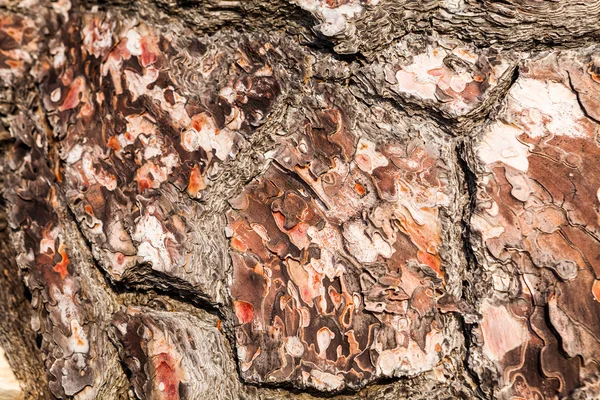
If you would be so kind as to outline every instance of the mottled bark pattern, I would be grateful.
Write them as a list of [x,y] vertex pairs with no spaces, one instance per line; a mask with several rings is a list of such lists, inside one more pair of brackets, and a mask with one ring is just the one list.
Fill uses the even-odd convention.
[[[558,392],[567,395],[584,383],[585,379],[598,373],[596,362],[600,355],[600,206],[600,149],[598,139],[600,84],[597,73],[597,48],[588,48],[578,51],[564,51],[541,55],[522,66],[520,76],[509,92],[498,117],[487,125],[474,151],[474,163],[478,187],[475,212],[471,219],[474,234],[473,246],[482,250],[477,253],[493,290],[486,288],[478,299],[482,321],[477,333],[482,339],[480,352],[491,362],[484,367],[496,369],[504,384],[503,391],[512,396],[547,398]],[[536,370],[522,360],[535,360]]]
[[600,53],[599,40],[600,1],[350,0],[200,1],[166,0],[106,1],[0,0],[0,160],[2,208],[0,235],[1,284],[9,288],[0,295],[0,341],[28,397],[66,399],[417,399],[470,398],[511,399],[600,398]]
[[445,118],[462,120],[466,117],[471,117],[489,105],[510,80],[515,65],[514,58],[510,52],[501,52],[495,47],[479,49],[466,45],[450,36],[433,36],[425,38],[415,35],[409,35],[378,54],[377,62],[362,67],[360,73],[361,83],[368,87],[370,93],[409,102],[418,107],[426,105],[440,112]]
[[[323,390],[338,390],[345,387],[357,388],[378,377],[412,375],[432,368],[449,349],[443,338],[452,335],[436,306],[437,295],[445,295],[445,274],[442,265],[443,242],[441,208],[447,210],[455,201],[451,172],[436,162],[449,150],[424,143],[431,132],[408,131],[404,141],[379,144],[359,136],[362,130],[383,134],[373,127],[375,122],[384,123],[392,118],[384,109],[365,109],[353,104],[340,109],[334,96],[329,96],[318,110],[303,110],[309,117],[298,134],[287,136],[273,156],[273,162],[265,174],[248,185],[242,194],[233,200],[229,223],[234,271],[231,293],[239,327],[236,332],[241,373],[248,380],[294,381],[299,387],[310,386]],[[346,114],[350,110],[373,123],[358,127],[355,118]]]
[[136,394],[139,398],[150,399],[197,398],[233,399],[241,395],[241,383],[234,379],[236,372],[234,363],[224,337],[219,330],[220,320],[205,313],[201,319],[182,312],[169,312],[130,307],[116,314],[113,321],[118,346],[122,346],[121,355],[132,374],[132,383]]
[[[247,144],[246,140],[266,118],[280,90],[267,59],[274,48],[269,42],[259,43],[247,37],[221,38],[227,45],[215,39],[211,42],[175,36],[177,29],[162,36],[159,30],[134,20],[128,22],[113,15],[93,14],[84,19],[75,14],[62,29],[61,41],[52,57],[43,63],[42,95],[44,103],[60,141],[67,198],[96,256],[112,278],[148,286],[155,280],[169,288],[185,289],[214,303],[225,303],[224,284],[227,268],[221,262],[226,256],[219,238],[223,236],[222,218],[214,217],[202,222],[193,217],[208,213],[212,209],[191,200],[211,198],[207,188],[227,178],[227,165]],[[191,73],[185,68],[194,68],[195,73]]]

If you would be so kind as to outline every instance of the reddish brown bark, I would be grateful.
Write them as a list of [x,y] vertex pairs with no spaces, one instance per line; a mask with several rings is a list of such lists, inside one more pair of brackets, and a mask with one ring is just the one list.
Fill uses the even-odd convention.
[[600,64],[596,42],[599,1],[323,1],[173,2],[138,0],[135,4],[29,0],[0,0],[0,121],[3,217],[0,249],[3,265],[0,311],[7,322],[0,330],[0,341],[29,398],[257,399],[310,398],[482,398],[515,399],[592,398],[600,396],[600,177]]

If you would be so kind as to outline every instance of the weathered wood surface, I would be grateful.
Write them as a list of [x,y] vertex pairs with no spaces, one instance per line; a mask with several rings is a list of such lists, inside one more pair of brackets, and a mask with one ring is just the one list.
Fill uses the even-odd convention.
[[0,0],[0,122],[2,188],[0,340],[26,398],[127,399],[346,399],[449,398],[544,399],[600,397],[600,49],[600,1],[349,0],[151,1]]

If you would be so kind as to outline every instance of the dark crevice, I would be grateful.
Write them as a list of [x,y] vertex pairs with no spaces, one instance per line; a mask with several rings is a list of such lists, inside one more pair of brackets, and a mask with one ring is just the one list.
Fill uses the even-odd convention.
[[[220,318],[226,317],[220,306],[213,303],[207,298],[199,294],[199,291],[193,285],[182,279],[152,269],[151,265],[147,263],[137,264],[133,270],[135,271],[136,279],[132,280],[115,281],[112,286],[121,294],[135,292],[141,294],[147,294],[153,292],[188,304],[201,309]],[[140,284],[136,282],[148,281],[148,284]],[[169,282],[168,285],[163,282]]]
[[[102,277],[106,286],[117,296],[134,293],[143,296],[148,297],[148,301],[153,300],[155,296],[161,295],[181,302],[203,310],[222,319],[226,319],[227,317],[221,308],[199,294],[197,290],[191,284],[178,278],[153,270],[151,266],[147,264],[137,264],[134,270],[138,272],[136,280],[131,282],[119,281],[112,279],[93,254],[90,259]],[[70,218],[77,229],[79,235],[86,244],[87,249],[91,252],[93,245],[81,229],[80,223],[77,219],[69,204],[66,209]],[[164,285],[161,287],[160,283],[169,281],[171,286]],[[149,284],[143,284],[135,283],[146,280]]]
[[[66,204],[65,210],[69,220],[76,228],[79,236],[83,241],[91,254],[90,259],[104,281],[106,287],[113,291],[117,295],[129,292],[136,292],[141,295],[148,295],[152,291],[204,310],[220,318],[225,318],[224,312],[220,308],[205,297],[191,284],[179,278],[156,271],[149,264],[138,264],[133,273],[138,279],[131,282],[119,281],[114,280],[100,264],[99,260],[92,254],[93,245],[82,229],[82,222],[78,220],[72,205],[67,201],[63,186],[55,182],[64,204]],[[60,142],[53,136],[53,129],[46,113],[44,113],[44,121],[38,121],[42,123],[46,132],[48,147],[48,164],[53,159],[57,163],[61,176],[63,166],[59,156]],[[169,282],[170,286],[164,285],[160,286],[161,282]],[[148,282],[148,284],[141,284],[136,282]],[[40,103],[37,107],[43,107]],[[52,169],[50,164],[48,169]]]
[[[470,367],[469,362],[470,358],[472,354],[472,349],[475,345],[472,340],[473,332],[474,327],[475,329],[475,324],[465,322],[464,316],[458,315],[458,320],[460,324],[464,337],[465,341],[465,356],[463,360],[462,359],[464,369],[470,378],[474,381],[477,386],[475,389],[475,393],[479,399],[486,399],[487,397],[482,389],[483,382],[479,375]],[[463,281],[463,285],[466,283]]]
[[[476,207],[477,179],[475,174],[470,167],[466,157],[467,149],[464,140],[458,143],[456,147],[456,159],[462,174],[459,181],[463,183],[463,188],[466,189],[467,198],[462,210],[461,227],[462,250],[466,263],[466,275],[471,274],[479,267],[476,255],[472,245],[472,232],[470,221]],[[460,316],[461,323],[465,341],[465,346],[466,354],[463,360],[464,368],[477,385],[477,394],[484,398],[483,390],[481,390],[482,382],[478,374],[470,368],[469,362],[474,344],[472,340],[472,331],[475,325],[467,322],[463,316]],[[469,281],[463,278],[461,300],[466,302],[473,295],[470,292]]]
[[[377,389],[381,387],[389,387],[391,391],[394,384],[404,384],[410,387],[413,384],[417,385],[422,378],[416,377],[383,377],[376,379],[359,389],[346,388],[335,392],[324,392],[311,387],[299,388],[283,383],[253,383],[244,381],[240,376],[241,383],[245,386],[253,387],[265,390],[283,390],[291,395],[298,396],[304,396],[308,395],[315,398],[326,399],[335,399],[341,396],[354,396],[358,399],[362,399],[367,400],[371,399],[368,393],[373,392],[377,393]],[[375,398],[379,399],[381,396],[376,396]],[[237,362],[238,368],[239,371],[239,366]]]
[[470,112],[464,116],[453,117],[448,115],[443,111],[435,107],[419,101],[413,101],[396,96],[389,97],[376,93],[365,86],[365,84],[357,80],[354,72],[350,77],[350,84],[357,88],[365,98],[355,95],[353,97],[362,102],[367,106],[371,106],[368,100],[379,103],[384,102],[389,104],[398,110],[410,116],[419,115],[424,118],[428,118],[435,122],[449,137],[469,136],[471,132],[467,127],[477,126],[481,126],[483,122],[489,119],[494,110],[494,106],[501,104],[508,93],[519,77],[519,67],[515,66],[507,83],[491,94],[489,98],[479,107]]
[[[495,106],[501,105],[514,85],[517,81],[520,75],[520,69],[518,63],[511,72],[507,83],[496,91],[496,93],[492,93],[486,104],[482,106],[483,113],[477,118],[473,118],[470,122],[475,126],[482,126],[485,121],[492,120],[492,114],[495,110]],[[463,132],[464,136],[468,134],[468,132]]]
[[364,84],[351,77],[351,84],[355,86],[361,93],[365,97],[353,95],[353,97],[370,107],[373,105],[366,100],[370,100],[374,103],[387,103],[397,110],[410,116],[426,114],[430,119],[441,127],[447,127],[448,129],[443,131],[451,136],[455,136],[451,128],[457,125],[457,121],[454,119],[445,115],[442,111],[428,105],[403,99],[398,96],[391,97],[387,97],[369,90]]
[[303,189],[310,193],[310,194],[319,205],[319,206],[328,211],[329,211],[329,207],[324,203],[319,195],[315,192],[313,188],[308,185],[295,173],[290,171],[277,160],[272,160],[271,165],[273,166],[281,173],[286,176],[298,183]]

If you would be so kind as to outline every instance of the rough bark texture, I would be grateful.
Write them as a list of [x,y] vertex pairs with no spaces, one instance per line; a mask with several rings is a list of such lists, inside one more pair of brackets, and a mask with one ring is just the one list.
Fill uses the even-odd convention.
[[600,1],[541,0],[278,0],[272,1],[178,0],[96,1],[0,0],[0,157],[2,209],[0,232],[0,313],[0,341],[27,398],[88,399],[426,399],[459,398],[510,399],[600,398],[600,139]]

